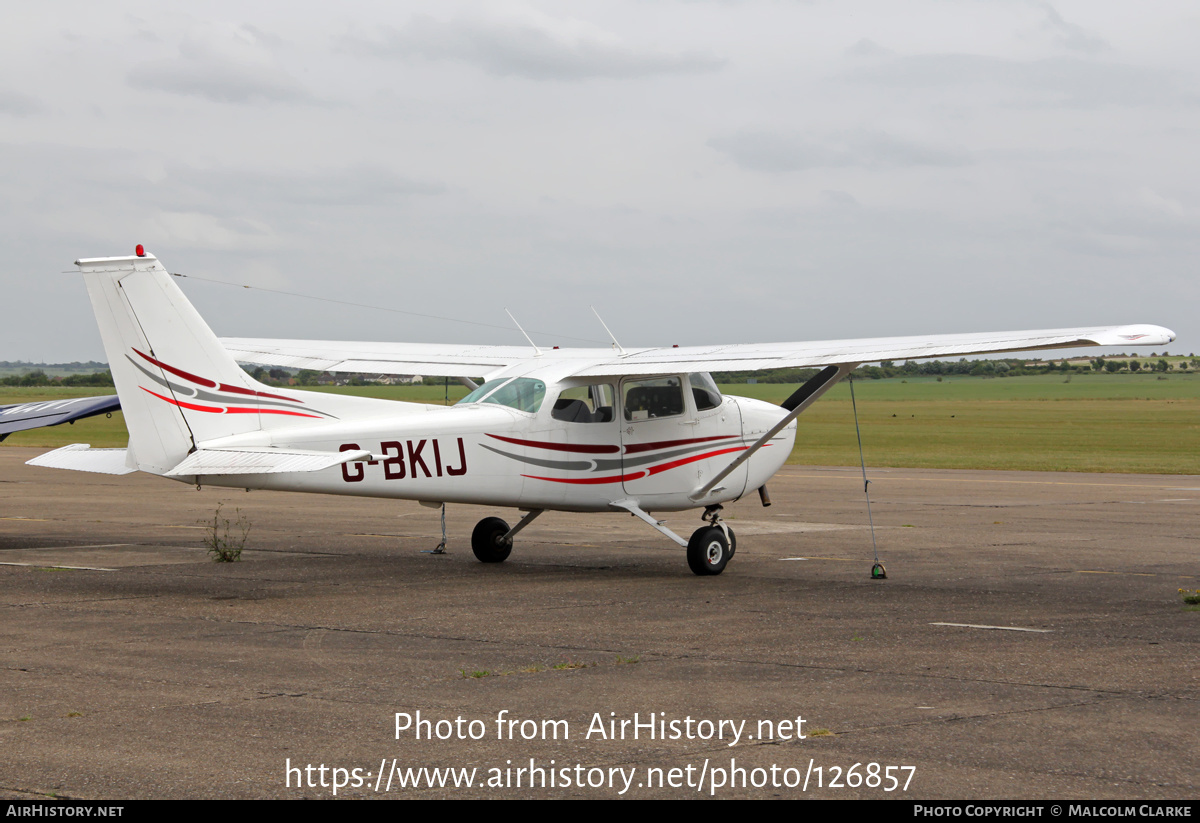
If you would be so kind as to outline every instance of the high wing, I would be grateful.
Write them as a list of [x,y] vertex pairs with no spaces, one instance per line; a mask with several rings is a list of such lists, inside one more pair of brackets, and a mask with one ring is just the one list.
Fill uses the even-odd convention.
[[573,348],[534,351],[528,346],[479,346],[237,338],[223,338],[221,342],[236,360],[258,364],[357,373],[494,378],[517,366],[558,364],[564,366],[564,376],[614,376],[658,374],[675,371],[750,371],[780,368],[813,367],[873,362],[1091,346],[1162,346],[1175,340],[1175,333],[1159,326],[1141,324],[1058,329],[778,343],[645,348],[622,351]]
[[40,401],[0,406],[0,440],[15,432],[71,422],[75,420],[120,410],[120,402],[118,396],[74,398],[61,400]]
[[474,346],[466,345],[240,338],[221,338],[222,345],[239,362],[263,365],[336,372],[459,377],[487,376],[502,371],[510,366],[530,359],[534,353],[529,346]]

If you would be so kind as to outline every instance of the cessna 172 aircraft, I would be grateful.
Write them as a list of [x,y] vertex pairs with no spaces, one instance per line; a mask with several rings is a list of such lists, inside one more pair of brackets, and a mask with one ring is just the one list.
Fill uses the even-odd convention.
[[[138,246],[136,256],[80,260],[130,435],[128,449],[93,449],[78,443],[28,461],[36,465],[120,474],[138,470],[194,484],[410,499],[434,506],[453,502],[516,508],[527,513],[514,527],[493,516],[480,521],[472,534],[472,550],[483,563],[503,562],[510,554],[514,536],[545,511],[629,512],[687,549],[688,565],[698,575],[720,574],[736,550],[735,535],[719,515],[722,505],[757,490],[768,505],[765,484],[783,465],[793,447],[796,417],[859,364],[875,361],[1099,345],[1163,345],[1176,339],[1169,329],[1147,325],[791,343],[621,349],[576,349],[238,339],[217,339],[156,258]],[[445,376],[485,381],[452,407],[296,391],[261,385],[238,366],[238,361],[349,372]],[[780,406],[721,394],[708,371],[817,366],[823,369]],[[706,524],[685,540],[651,514],[698,508]]]

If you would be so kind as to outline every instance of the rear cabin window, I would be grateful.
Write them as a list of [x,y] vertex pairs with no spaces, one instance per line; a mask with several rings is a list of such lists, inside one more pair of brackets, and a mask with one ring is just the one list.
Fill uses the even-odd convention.
[[624,414],[627,421],[654,419],[680,415],[684,412],[682,382],[678,376],[625,382]]
[[561,392],[552,409],[553,419],[576,423],[606,423],[614,420],[613,409],[615,393],[612,385],[606,384],[566,388]]

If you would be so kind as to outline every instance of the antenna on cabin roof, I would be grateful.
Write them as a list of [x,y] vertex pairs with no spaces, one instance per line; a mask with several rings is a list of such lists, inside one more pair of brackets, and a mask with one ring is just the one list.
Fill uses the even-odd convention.
[[513,322],[525,337],[532,347],[534,348],[535,356],[541,356],[542,352],[525,331],[509,310],[505,307],[505,311]]
[[609,335],[613,342],[613,347],[618,350],[623,355],[627,354],[615,337],[594,306],[590,306],[593,312],[601,323],[605,330]]

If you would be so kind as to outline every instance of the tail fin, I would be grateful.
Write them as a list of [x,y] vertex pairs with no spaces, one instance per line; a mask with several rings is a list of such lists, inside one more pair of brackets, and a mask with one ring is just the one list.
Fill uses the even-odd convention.
[[218,438],[260,430],[284,422],[300,422],[298,418],[327,419],[327,415],[309,408],[299,399],[288,397],[256,382],[240,368],[153,255],[76,260],[85,278],[130,435],[130,462],[143,471],[163,475],[203,443]]

